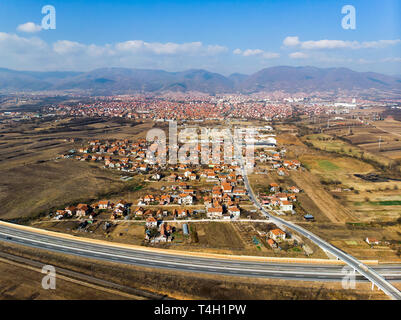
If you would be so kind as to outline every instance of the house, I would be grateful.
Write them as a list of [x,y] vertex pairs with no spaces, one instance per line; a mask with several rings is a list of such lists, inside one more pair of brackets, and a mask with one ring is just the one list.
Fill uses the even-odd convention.
[[270,230],[269,235],[269,237],[275,241],[279,240],[284,240],[286,237],[286,233],[280,229],[279,228],[275,228],[277,229]]
[[170,196],[171,195],[162,195],[160,200],[160,204],[163,205],[171,204],[170,203],[171,199]]
[[170,182],[175,182],[177,179],[177,175],[173,174],[171,174],[171,175],[167,177],[167,181]]
[[207,181],[212,181],[216,179],[216,174],[213,172],[208,172],[207,175]]
[[277,197],[272,197],[270,200],[270,204],[274,206],[276,206],[280,204],[280,199],[276,198]]
[[278,175],[282,176],[286,175],[286,172],[284,168],[278,168],[277,171]]
[[181,204],[188,205],[192,205],[193,201],[193,196],[187,193],[182,193],[184,194],[180,194],[178,199],[178,203]]
[[300,189],[295,186],[293,186],[289,188],[289,192],[290,191],[294,193],[299,193],[300,191]]
[[279,191],[279,185],[276,183],[271,183],[270,186],[270,192],[275,192]]
[[146,221],[146,227],[149,228],[156,228],[157,226],[157,221],[153,216],[149,216]]
[[66,213],[71,216],[74,214],[75,214],[76,208],[75,206],[68,206],[70,207],[66,207],[65,210]]
[[124,200],[119,200],[119,202],[118,200],[114,206],[114,208],[120,207],[124,209],[126,209],[128,207],[128,203]]
[[189,178],[192,173],[190,170],[186,170],[184,173],[184,176],[187,178]]
[[232,187],[230,183],[223,182],[221,185],[223,193],[231,193],[232,191]]
[[267,241],[268,245],[272,248],[277,248],[277,245],[274,240],[269,238]]
[[207,217],[210,218],[222,218],[223,212],[223,208],[220,206],[216,206],[218,207],[211,207],[207,208]]
[[152,202],[156,201],[155,200],[153,196],[154,195],[145,195],[144,199],[143,197],[143,202],[148,205]]
[[281,201],[280,208],[283,211],[292,211],[293,209],[293,205],[290,201],[284,200],[286,201]]
[[135,216],[139,217],[143,216],[144,212],[143,208],[139,207],[135,209],[134,212]]
[[77,206],[76,215],[77,217],[81,217],[86,215],[89,211],[89,206],[86,204],[78,204]]
[[110,202],[107,200],[102,200],[98,202],[98,208],[101,209],[108,209]]
[[245,196],[246,194],[246,190],[242,188],[236,187],[233,190],[233,195],[238,196]]
[[152,180],[159,181],[161,179],[161,175],[157,173],[156,173],[152,175],[151,178]]
[[228,212],[232,217],[232,219],[238,219],[240,216],[240,210],[239,208],[235,206],[232,206],[228,208]]
[[124,211],[125,211],[123,207],[117,207],[113,210],[112,217],[113,219],[122,217],[124,215]]
[[375,238],[367,237],[365,240],[368,244],[373,245],[379,245],[380,243],[380,241]]
[[60,220],[66,216],[67,214],[65,210],[57,210],[56,213],[55,219],[58,220]]
[[287,201],[288,199],[287,194],[283,193],[278,193],[274,195],[276,196],[275,197],[279,199],[281,201]]
[[179,218],[184,218],[188,216],[188,210],[184,209],[178,209],[176,213],[178,219]]

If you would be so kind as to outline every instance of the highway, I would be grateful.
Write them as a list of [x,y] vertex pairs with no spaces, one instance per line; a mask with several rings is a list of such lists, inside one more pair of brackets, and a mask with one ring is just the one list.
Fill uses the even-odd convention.
[[[86,239],[68,239],[58,236],[39,233],[32,230],[21,230],[16,228],[11,224],[5,225],[3,222],[0,226],[0,241],[3,241],[66,254],[70,254],[90,258],[145,267],[159,268],[196,273],[204,273],[251,277],[274,278],[293,280],[322,281],[341,281],[344,276],[342,272],[343,265],[327,265],[284,263],[277,263],[228,259],[207,258],[156,252],[93,243]],[[401,281],[401,265],[377,265],[375,270],[388,279],[395,281]],[[367,281],[365,277],[357,274],[356,281]]]
[[293,230],[309,239],[319,246],[323,250],[330,253],[350,266],[353,270],[357,271],[367,279],[373,283],[390,297],[397,300],[401,300],[401,292],[381,275],[373,269],[365,265],[354,257],[335,247],[309,231],[295,224],[272,215],[262,207],[255,195],[249,182],[246,169],[244,164],[241,149],[240,157],[240,163],[245,185],[248,192],[248,195],[256,207],[271,221],[286,230],[287,228]]

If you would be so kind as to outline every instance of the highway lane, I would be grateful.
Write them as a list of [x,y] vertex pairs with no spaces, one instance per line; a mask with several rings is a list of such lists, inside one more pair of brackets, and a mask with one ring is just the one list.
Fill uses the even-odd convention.
[[[230,259],[217,259],[161,253],[128,248],[121,248],[113,246],[97,244],[78,240],[67,239],[55,236],[45,235],[31,231],[20,230],[12,227],[0,226],[0,241],[5,241],[67,254],[71,254],[96,259],[147,267],[160,268],[197,273],[201,272],[205,273],[252,277],[275,278],[294,280],[323,281],[341,281],[344,276],[342,272],[343,266],[333,265],[291,264],[234,260]],[[401,281],[401,265],[384,265],[376,267],[378,271],[389,280]],[[365,277],[357,274],[356,281],[366,281]]]
[[[393,299],[401,300],[401,292],[382,276],[371,268],[365,265],[355,258],[320,238],[311,232],[295,224],[272,215],[264,209],[257,199],[249,182],[245,166],[243,162],[242,151],[241,151],[239,159],[244,180],[245,185],[248,192],[248,195],[257,208],[271,221],[285,229],[288,228],[295,231],[311,240],[312,241],[325,251],[330,253],[339,259],[347,263],[350,267],[364,276],[378,287],[389,296]],[[234,145],[237,149],[238,146]]]

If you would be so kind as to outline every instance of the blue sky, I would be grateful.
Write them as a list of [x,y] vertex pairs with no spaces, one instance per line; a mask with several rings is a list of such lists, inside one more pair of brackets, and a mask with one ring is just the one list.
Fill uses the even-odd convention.
[[[401,75],[401,6],[398,0],[329,1],[307,0],[267,1],[188,1],[81,1],[71,0],[67,1],[1,0],[0,5],[0,67],[25,70],[88,70],[100,67],[130,67],[160,69],[176,71],[192,68],[202,68],[226,74],[237,72],[250,74],[262,68],[277,65],[312,65],[322,67],[347,67],[359,71],[372,71]],[[56,10],[56,30],[40,30],[42,16],[41,10],[44,5],[53,5]],[[342,29],[341,22],[343,15],[340,9],[347,4],[354,6],[356,11],[356,30]]]

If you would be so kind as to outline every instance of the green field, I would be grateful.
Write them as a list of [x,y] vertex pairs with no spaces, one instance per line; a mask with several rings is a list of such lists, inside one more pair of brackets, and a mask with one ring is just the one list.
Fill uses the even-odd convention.
[[321,169],[329,171],[337,170],[340,168],[337,165],[332,162],[328,160],[318,160],[318,164]]
[[377,201],[359,202],[355,202],[354,205],[359,206],[366,204],[372,205],[375,206],[396,206],[401,205],[401,201],[397,200],[389,200],[387,201]]

